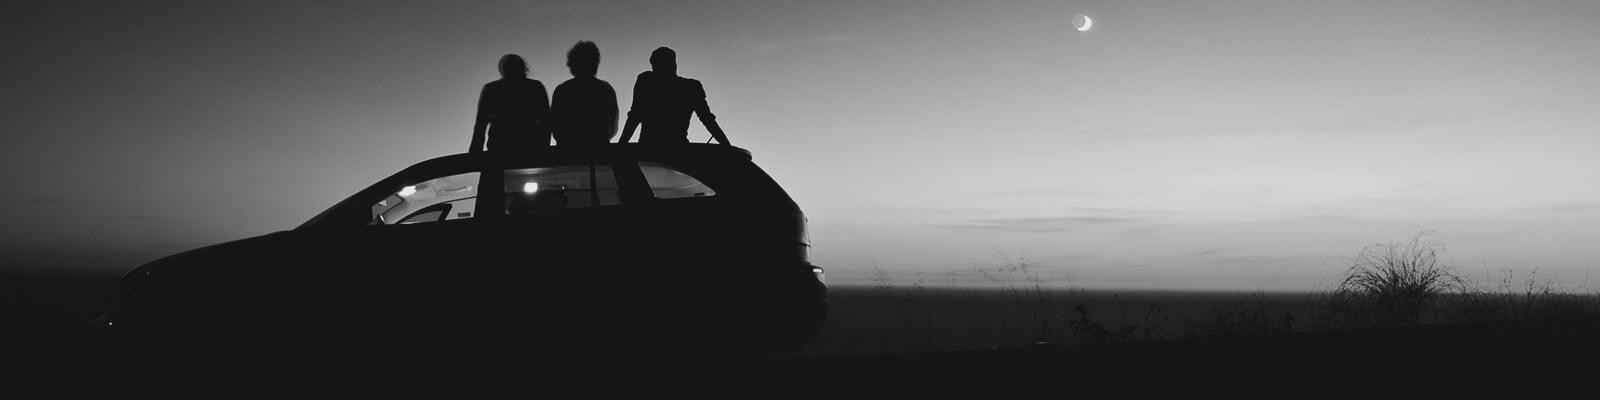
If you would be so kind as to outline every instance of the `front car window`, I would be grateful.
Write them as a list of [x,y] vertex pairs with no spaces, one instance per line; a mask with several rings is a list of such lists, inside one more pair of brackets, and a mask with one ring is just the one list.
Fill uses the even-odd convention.
[[470,172],[431,179],[405,186],[370,207],[368,225],[412,224],[472,218],[478,192],[479,172]]
[[407,217],[399,222],[399,224],[412,224],[439,221],[441,216],[448,212],[448,208],[443,209],[438,209],[420,212]]
[[617,181],[612,169],[606,165],[581,164],[573,165],[505,170],[504,191],[506,212],[511,215],[520,215],[557,212],[564,210],[618,205],[620,201]]

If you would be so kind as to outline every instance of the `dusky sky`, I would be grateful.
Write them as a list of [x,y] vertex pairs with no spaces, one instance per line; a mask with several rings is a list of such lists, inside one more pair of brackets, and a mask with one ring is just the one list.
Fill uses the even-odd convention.
[[[785,187],[810,216],[814,263],[828,267],[831,282],[868,283],[879,268],[901,283],[992,284],[979,270],[1026,263],[1044,278],[1081,287],[1302,290],[1330,285],[1364,244],[1407,240],[1425,230],[1448,246],[1443,257],[1480,282],[1511,269],[1586,291],[1593,262],[1600,259],[1600,73],[1600,3],[1587,1],[916,1],[498,1],[464,2],[371,1],[7,2],[0,6],[0,132],[0,172],[9,189],[0,210],[3,268],[72,268],[120,271],[177,251],[293,227],[360,188],[415,162],[466,150],[478,93],[502,54],[519,53],[548,88],[568,79],[564,53],[577,40],[595,40],[603,54],[599,75],[615,87],[626,112],[634,78],[657,45],[677,49],[680,74],[702,80],[723,129]],[[1070,20],[1079,13],[1094,17],[1094,30],[1077,33]],[[702,142],[709,136],[696,121],[689,138]]]

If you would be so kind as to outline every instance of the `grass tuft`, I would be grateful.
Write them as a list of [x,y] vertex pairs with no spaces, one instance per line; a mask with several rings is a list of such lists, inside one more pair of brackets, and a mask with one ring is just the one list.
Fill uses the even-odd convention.
[[1466,282],[1455,273],[1456,267],[1442,263],[1438,258],[1444,244],[1428,238],[1429,232],[1422,232],[1406,243],[1373,244],[1366,247],[1355,257],[1349,260],[1350,266],[1340,283],[1333,291],[1329,307],[1337,321],[1352,327],[1412,326],[1423,322],[1423,312],[1444,294],[1465,292]]

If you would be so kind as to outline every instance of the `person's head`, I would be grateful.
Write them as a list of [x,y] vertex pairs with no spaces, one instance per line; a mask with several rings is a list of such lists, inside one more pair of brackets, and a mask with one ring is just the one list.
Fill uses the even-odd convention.
[[676,52],[668,47],[662,46],[654,50],[650,57],[650,62],[654,71],[659,73],[676,74],[677,65],[675,60],[676,56]]
[[598,48],[593,41],[579,41],[571,48],[567,54],[567,65],[574,76],[583,77],[591,77],[596,75],[600,58],[600,54]]
[[520,56],[513,54],[506,54],[499,60],[499,71],[502,77],[507,79],[516,78],[523,78],[527,76],[528,72],[528,68],[525,62]]

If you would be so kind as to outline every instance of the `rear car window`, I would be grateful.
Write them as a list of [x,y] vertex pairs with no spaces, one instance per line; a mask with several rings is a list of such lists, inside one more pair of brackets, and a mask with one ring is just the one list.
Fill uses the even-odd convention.
[[716,191],[693,176],[669,165],[651,162],[640,162],[639,166],[654,197],[658,199],[669,199],[716,196]]

